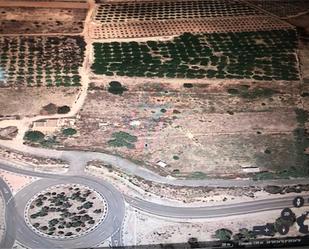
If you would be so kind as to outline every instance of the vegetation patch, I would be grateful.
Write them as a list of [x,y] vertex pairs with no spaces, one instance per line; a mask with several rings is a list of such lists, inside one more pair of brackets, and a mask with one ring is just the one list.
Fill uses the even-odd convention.
[[32,142],[39,142],[44,140],[45,136],[42,132],[38,131],[27,131],[24,136],[24,140]]
[[0,38],[0,66],[4,71],[4,76],[2,80],[0,78],[0,86],[17,86],[15,85],[38,86],[44,85],[51,86],[81,86],[80,82],[81,78],[78,70],[82,65],[84,57],[85,43],[82,37],[76,36],[56,37],[34,36],[20,36],[12,37],[4,36]]
[[30,200],[29,206],[25,213],[28,216],[30,224],[35,228],[37,232],[42,233],[47,236],[52,236],[60,238],[68,238],[81,236],[88,232],[93,226],[103,220],[107,211],[107,205],[103,197],[95,191],[83,185],[66,185],[60,185],[54,186],[38,194],[34,199]]
[[[233,79],[272,80],[299,80],[298,64],[296,56],[297,38],[295,30],[275,30],[273,31],[263,31],[251,32],[229,33],[197,34],[185,33],[168,41],[126,42],[94,43],[95,60],[92,69],[94,73],[110,76],[116,75],[134,77],[150,77],[183,78],[193,79],[200,78]],[[251,93],[248,98],[270,94],[264,90]]]
[[76,129],[72,128],[67,128],[62,130],[63,135],[68,136],[72,136],[76,134],[77,133]]
[[109,92],[116,95],[122,95],[124,91],[127,91],[127,88],[123,87],[120,82],[116,81],[112,81],[109,83],[108,92]]
[[46,114],[45,113],[49,115],[54,114],[56,114],[58,109],[57,105],[53,104],[54,103],[49,103],[49,104],[42,107],[42,114]]
[[129,133],[123,131],[119,131],[112,134],[112,138],[114,139],[108,141],[108,145],[109,145],[113,147],[128,147],[126,148],[131,149],[135,148],[135,147],[134,143],[137,142],[137,137],[129,134]]
[[221,229],[216,230],[215,234],[215,238],[219,239],[221,241],[227,241],[231,240],[233,233],[233,232],[228,229],[223,228]]
[[70,108],[69,106],[60,106],[59,108],[58,106],[57,113],[60,114],[65,114],[69,113],[71,109]]

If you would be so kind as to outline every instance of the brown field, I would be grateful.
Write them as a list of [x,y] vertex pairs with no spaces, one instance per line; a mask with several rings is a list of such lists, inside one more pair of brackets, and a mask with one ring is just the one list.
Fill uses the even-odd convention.
[[[293,131],[297,128],[298,124],[296,118],[295,109],[299,100],[299,95],[293,94],[293,90],[288,93],[283,85],[282,90],[267,96],[243,95],[231,94],[226,91],[233,87],[251,93],[258,87],[254,84],[249,87],[245,85],[216,87],[207,87],[207,85],[197,85],[192,88],[176,87],[160,84],[148,84],[142,87],[138,85],[124,85],[129,89],[121,96],[111,94],[102,87],[89,91],[86,103],[78,116],[75,128],[78,130],[78,135],[62,141],[65,147],[78,148],[84,150],[96,150],[109,152],[142,162],[153,168],[157,168],[156,162],[161,160],[169,165],[163,171],[170,173],[177,169],[184,174],[201,171],[210,176],[232,176],[244,174],[241,167],[256,166],[268,170],[283,170],[295,164],[296,158],[296,148]],[[107,142],[113,138],[112,133],[123,131],[137,137],[134,148],[118,147],[112,146]],[[298,87],[289,85],[294,89],[298,93]]]
[[30,88],[25,87],[21,88],[0,88],[0,104],[1,108],[0,113],[0,117],[21,116],[34,116],[40,114],[42,107],[51,103],[58,105],[66,105],[71,106],[73,103],[78,93],[79,88],[56,87],[48,87]]
[[0,17],[1,21],[0,26],[0,34],[29,34],[52,33],[61,33],[59,34],[68,33],[81,33],[83,30],[84,21],[86,17],[87,13],[87,9],[81,9],[41,8],[34,8],[30,7],[26,8],[6,7],[2,7],[0,10]]
[[92,23],[89,33],[90,37],[94,39],[128,38],[137,37],[155,37],[162,36],[179,35],[185,32],[198,33],[204,33],[242,32],[266,30],[273,30],[288,29],[292,27],[289,24],[268,16],[247,16],[245,17],[235,17],[231,18],[227,17],[223,18],[186,19],[177,20],[153,21],[125,22],[121,23],[103,23],[105,24]]

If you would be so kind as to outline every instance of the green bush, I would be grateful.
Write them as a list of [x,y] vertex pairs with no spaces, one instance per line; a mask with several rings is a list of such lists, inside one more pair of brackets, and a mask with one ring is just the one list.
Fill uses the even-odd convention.
[[67,136],[71,136],[76,134],[77,133],[76,129],[71,128],[67,128],[62,130],[63,135]]
[[66,114],[70,112],[70,107],[68,106],[60,106],[62,107],[58,107],[57,112],[59,114]]
[[216,230],[215,235],[215,237],[221,241],[229,241],[231,238],[233,233],[231,233],[233,232],[227,229],[223,228],[221,229]]
[[42,132],[38,131],[27,131],[24,136],[24,140],[25,140],[33,142],[38,142],[43,141],[45,136]]
[[109,92],[116,95],[122,95],[124,91],[127,91],[127,88],[123,87],[120,82],[116,81],[113,81],[109,83],[108,92]]
[[113,139],[108,141],[108,145],[114,147],[128,147],[126,148],[131,149],[135,148],[134,143],[137,142],[137,137],[129,134],[129,133],[121,131],[111,134]]

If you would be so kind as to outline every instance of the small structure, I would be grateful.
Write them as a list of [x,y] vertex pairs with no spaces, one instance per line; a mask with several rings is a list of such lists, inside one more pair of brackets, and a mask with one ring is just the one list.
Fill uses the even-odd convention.
[[163,168],[165,168],[167,165],[168,164],[160,160],[156,162],[157,165]]

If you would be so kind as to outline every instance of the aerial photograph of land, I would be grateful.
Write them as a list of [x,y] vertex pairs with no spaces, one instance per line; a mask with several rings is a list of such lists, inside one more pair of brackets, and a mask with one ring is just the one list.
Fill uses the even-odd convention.
[[0,0],[0,249],[113,248],[225,248],[269,248],[266,246],[309,246],[309,1],[305,0]]

